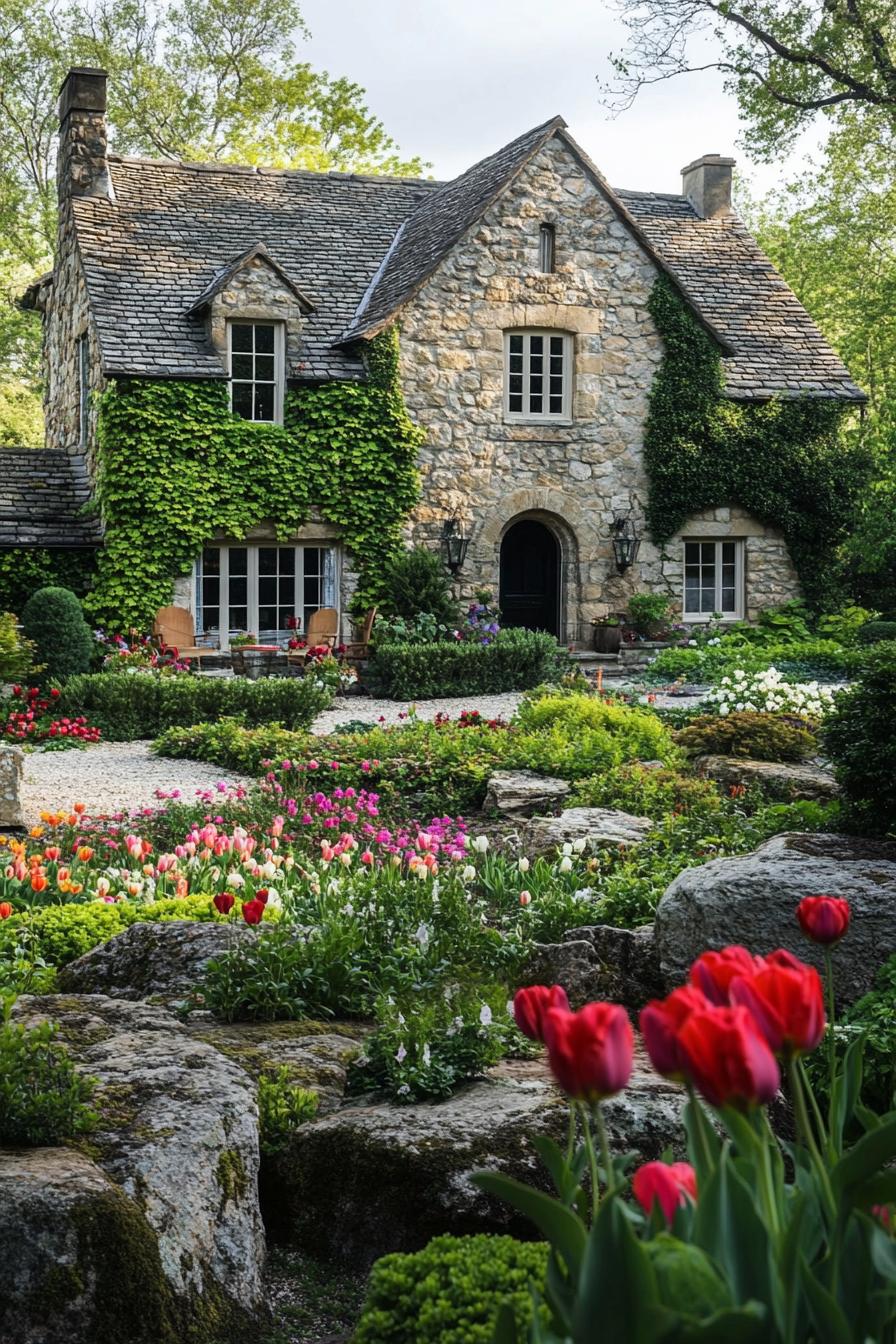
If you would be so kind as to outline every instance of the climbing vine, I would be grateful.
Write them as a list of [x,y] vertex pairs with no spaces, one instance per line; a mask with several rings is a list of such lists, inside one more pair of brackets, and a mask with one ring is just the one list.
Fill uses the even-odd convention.
[[370,342],[367,382],[332,382],[286,392],[283,426],[249,423],[230,413],[225,381],[118,380],[102,396],[99,421],[99,467],[97,493],[106,528],[105,545],[99,557],[97,579],[87,606],[95,617],[108,623],[147,627],[158,608],[170,602],[174,577],[187,573],[205,543],[220,532],[238,539],[266,519],[275,522],[280,540],[288,540],[315,510],[323,521],[338,525],[360,575],[356,604],[364,607],[377,599],[384,563],[400,544],[401,525],[418,499],[416,455],[424,434],[408,417],[399,386],[397,334],[393,329]]
[[80,596],[87,592],[90,587],[96,562],[96,552],[89,548],[77,549],[16,547],[0,550],[0,611],[18,614],[31,594],[39,588],[47,586],[66,586]]
[[662,544],[681,528],[690,515],[707,508],[738,505],[765,524],[777,526],[783,534],[809,603],[819,608],[834,605],[840,597],[837,551],[855,523],[858,499],[869,478],[870,456],[840,432],[846,409],[837,401],[813,398],[777,399],[761,403],[735,402],[722,396],[723,372],[719,350],[666,278],[659,278],[650,296],[650,310],[666,348],[652,387],[645,436],[645,461],[650,489],[646,521],[655,541]]

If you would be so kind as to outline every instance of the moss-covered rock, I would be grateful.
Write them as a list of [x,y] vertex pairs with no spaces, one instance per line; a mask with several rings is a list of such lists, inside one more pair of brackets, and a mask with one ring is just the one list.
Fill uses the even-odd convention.
[[256,930],[245,925],[178,920],[137,923],[86,953],[60,970],[57,983],[61,991],[79,994],[99,994],[131,1000],[150,999],[171,1000],[187,997],[201,982],[208,962],[245,941],[253,941],[257,936]]

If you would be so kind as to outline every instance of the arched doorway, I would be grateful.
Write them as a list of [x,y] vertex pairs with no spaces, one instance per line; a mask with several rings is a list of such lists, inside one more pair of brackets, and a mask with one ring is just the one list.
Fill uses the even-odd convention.
[[546,631],[560,637],[560,550],[557,538],[549,528],[539,521],[529,518],[513,524],[503,536],[500,553],[500,591],[499,600],[503,625]]

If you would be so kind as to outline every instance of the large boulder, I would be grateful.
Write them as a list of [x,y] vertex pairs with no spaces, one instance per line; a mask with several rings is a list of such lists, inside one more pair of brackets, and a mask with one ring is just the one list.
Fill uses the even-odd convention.
[[564,987],[574,1008],[598,998],[620,1003],[635,1013],[651,998],[659,996],[665,991],[655,943],[653,925],[647,925],[633,930],[595,924],[568,931],[559,943],[537,945],[518,983],[522,985],[543,984],[559,984]]
[[796,904],[807,894],[829,894],[849,899],[853,915],[849,933],[835,951],[835,981],[838,999],[847,1004],[869,990],[878,966],[896,951],[896,844],[838,835],[790,833],[774,837],[751,854],[714,861],[680,873],[659,902],[654,930],[664,979],[669,986],[682,982],[692,961],[704,950],[740,942],[759,954],[783,947],[823,968],[822,953],[801,934],[795,915]]
[[790,800],[830,801],[839,795],[840,790],[832,772],[820,766],[806,763],[758,761],[736,757],[709,755],[698,758],[695,763],[697,774],[727,786],[759,786],[774,797]]
[[[265,1202],[268,1227],[317,1254],[363,1266],[389,1251],[418,1249],[438,1233],[506,1232],[531,1237],[533,1227],[508,1206],[484,1194],[470,1181],[474,1171],[493,1168],[549,1190],[550,1183],[532,1146],[533,1135],[549,1135],[561,1142],[566,1133],[568,1110],[541,1061],[508,1061],[443,1102],[404,1105],[361,1099],[299,1129],[287,1150],[272,1161]],[[682,1147],[682,1091],[654,1075],[641,1059],[627,1091],[604,1105],[607,1122],[616,1152],[635,1151],[642,1160],[658,1157],[667,1147]]]
[[509,819],[530,817],[535,814],[558,811],[571,786],[566,780],[540,775],[533,771],[519,770],[515,771],[497,771],[489,778],[484,806],[485,812],[494,811]]
[[21,830],[25,825],[21,796],[24,768],[24,753],[20,747],[4,743],[0,748],[0,830]]
[[537,855],[547,854],[567,843],[583,840],[590,849],[606,846],[629,847],[642,842],[654,824],[649,818],[636,816],[617,809],[580,807],[568,809],[555,817],[535,816],[526,824],[525,837],[532,852]]
[[67,992],[102,995],[133,1000],[156,998],[164,1000],[186,997],[200,982],[209,961],[258,936],[256,929],[243,924],[175,920],[171,921],[138,923],[88,952],[61,970],[58,979],[59,988]]
[[20,997],[14,1016],[29,1025],[46,1020],[54,1023],[81,1071],[97,1079],[95,1106],[101,1117],[89,1140],[93,1160],[139,1209],[155,1237],[162,1272],[174,1297],[192,1314],[212,1312],[221,1323],[259,1311],[262,1301],[261,1274],[265,1245],[258,1201],[258,1116],[253,1083],[243,1069],[203,1041],[193,1039],[171,1014],[159,1008],[96,995]]

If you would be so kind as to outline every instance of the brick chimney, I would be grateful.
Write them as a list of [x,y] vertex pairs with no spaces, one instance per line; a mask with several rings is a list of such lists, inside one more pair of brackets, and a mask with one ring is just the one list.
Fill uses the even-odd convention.
[[682,169],[682,192],[697,213],[703,218],[710,219],[731,213],[732,189],[732,172],[735,162],[733,158],[707,153]]
[[115,200],[107,159],[106,96],[107,74],[103,70],[91,68],[71,68],[59,93],[58,112],[60,124],[57,172],[58,195],[61,202],[72,197],[96,197]]

